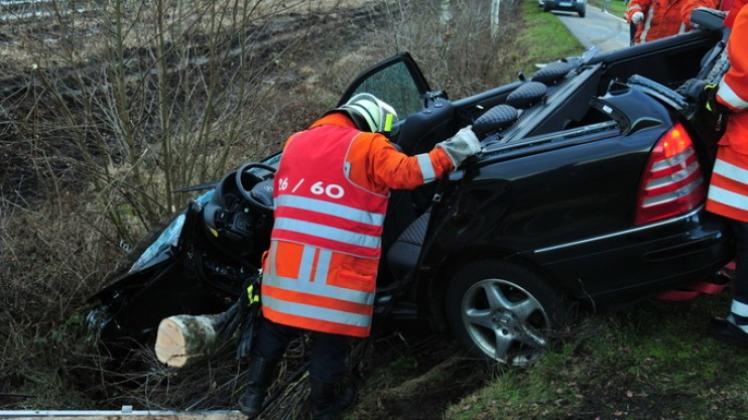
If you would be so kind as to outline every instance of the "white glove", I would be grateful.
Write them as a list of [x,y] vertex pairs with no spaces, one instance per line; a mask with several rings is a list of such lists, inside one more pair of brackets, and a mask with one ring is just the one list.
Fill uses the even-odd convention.
[[469,157],[481,152],[481,147],[480,142],[469,126],[460,130],[451,138],[435,145],[445,151],[450,158],[455,168],[459,167],[462,162]]
[[644,19],[644,15],[642,12],[638,11],[639,12],[635,12],[631,17],[631,22],[638,25]]

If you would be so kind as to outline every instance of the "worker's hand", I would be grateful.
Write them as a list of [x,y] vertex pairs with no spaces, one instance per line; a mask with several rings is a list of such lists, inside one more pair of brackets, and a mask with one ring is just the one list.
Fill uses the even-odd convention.
[[675,90],[682,95],[698,104],[703,104],[706,99],[707,87],[709,84],[704,80],[693,78],[688,80]]
[[260,303],[260,284],[256,279],[252,279],[247,286],[246,290],[245,301],[246,305],[249,306]]
[[715,84],[708,84],[704,86],[702,96],[704,105],[707,111],[721,118],[726,116],[730,114],[730,110],[725,106],[717,100],[717,94],[719,86]]
[[481,150],[480,142],[475,134],[470,127],[465,127],[459,131],[451,138],[436,145],[438,147],[445,151],[450,158],[455,168],[459,167],[462,162],[471,156],[478,154]]
[[642,22],[644,18],[644,14],[642,12],[638,11],[631,15],[631,22],[637,25]]

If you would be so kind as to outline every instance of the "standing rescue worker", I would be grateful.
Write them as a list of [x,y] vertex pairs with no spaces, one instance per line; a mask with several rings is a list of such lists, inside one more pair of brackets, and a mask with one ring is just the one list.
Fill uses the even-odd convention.
[[340,391],[349,347],[349,337],[367,337],[370,332],[383,225],[391,189],[413,189],[437,179],[480,151],[480,143],[470,128],[463,128],[452,138],[440,143],[430,152],[410,157],[396,150],[383,134],[390,132],[398,116],[393,108],[372,95],[364,93],[355,96],[343,106],[328,113],[304,131],[294,134],[287,140],[274,181],[274,225],[271,235],[271,244],[263,263],[261,305],[264,318],[254,345],[248,373],[248,388],[239,403],[242,412],[252,418],[260,412],[276,364],[282,356],[290,340],[304,330],[312,332],[310,375],[313,419],[334,419],[354,401],[355,393],[350,389]]
[[736,241],[736,275],[734,285],[734,294],[729,315],[725,318],[715,318],[712,323],[712,334],[717,339],[735,344],[748,345],[748,47],[748,0],[733,0],[733,9],[725,24],[733,29],[728,42],[728,55],[731,67],[722,79],[716,92],[716,100],[709,100],[710,106],[715,112],[717,107],[722,107],[722,112],[731,114],[725,132],[718,144],[717,157],[713,171],[708,195],[707,210],[730,219]]
[[698,7],[718,8],[720,0],[631,0],[628,5],[625,16],[628,22],[637,26],[634,42],[640,44],[653,41],[662,38],[687,32],[691,26],[691,12]]

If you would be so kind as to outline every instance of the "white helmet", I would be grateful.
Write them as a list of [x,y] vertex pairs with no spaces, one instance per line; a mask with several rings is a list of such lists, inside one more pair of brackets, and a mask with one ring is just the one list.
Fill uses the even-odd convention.
[[359,93],[350,98],[345,104],[330,112],[343,112],[347,114],[361,131],[374,132],[389,133],[398,120],[397,114],[394,108],[390,105],[371,94],[367,93]]

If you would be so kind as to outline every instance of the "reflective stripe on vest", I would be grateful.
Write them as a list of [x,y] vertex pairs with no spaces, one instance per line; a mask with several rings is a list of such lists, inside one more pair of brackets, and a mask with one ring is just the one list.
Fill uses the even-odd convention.
[[743,303],[733,299],[731,307],[731,312],[736,315],[743,317],[748,317],[748,304]]
[[281,312],[296,316],[358,327],[367,328],[371,323],[371,316],[360,315],[342,311],[324,308],[317,306],[278,300],[266,295],[262,297],[262,304],[275,311]]
[[275,219],[274,229],[296,232],[309,236],[326,239],[358,247],[367,248],[374,250],[378,250],[381,244],[381,240],[378,236],[366,235],[317,223],[280,217]]
[[707,210],[735,220],[748,221],[748,168],[744,167],[744,158],[727,147],[721,147],[718,151],[707,197]]
[[714,185],[711,185],[709,189],[708,198],[710,200],[718,202],[741,210],[748,211],[748,197],[745,196]]
[[740,97],[729,85],[723,77],[719,85],[718,94],[719,98],[723,100],[727,104],[734,110],[741,111],[748,109],[748,101]]
[[721,159],[716,159],[713,171],[715,173],[743,184],[748,184],[748,170],[735,165]]
[[285,194],[278,197],[275,203],[275,207],[284,206],[302,209],[314,209],[315,212],[324,213],[330,215],[365,224],[380,226],[384,223],[385,214],[369,212],[340,204],[328,202],[317,199]]
[[748,188],[748,170],[737,166],[719,158],[716,159],[713,171],[713,177],[708,194],[708,199],[720,203],[742,210],[748,211],[748,197],[738,192],[723,188],[727,185],[720,185],[719,180],[714,176],[717,175],[726,178],[731,181],[743,184]]

